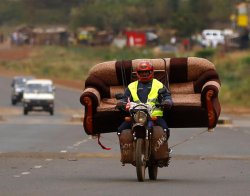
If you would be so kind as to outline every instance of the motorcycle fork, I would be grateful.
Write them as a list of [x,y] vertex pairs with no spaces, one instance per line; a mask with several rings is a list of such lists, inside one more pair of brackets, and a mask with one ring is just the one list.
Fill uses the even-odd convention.
[[146,130],[145,145],[145,160],[148,161],[149,159],[149,131],[147,128]]
[[[143,148],[144,154],[145,155],[144,158],[145,161],[148,161],[150,156],[149,151],[150,153],[150,141],[149,141],[151,137],[151,133],[147,128],[146,130],[146,134],[144,140],[144,144]],[[132,135],[134,136],[133,149],[135,149],[136,145],[136,141],[137,139],[135,135],[135,133]],[[135,156],[134,159],[135,161]]]

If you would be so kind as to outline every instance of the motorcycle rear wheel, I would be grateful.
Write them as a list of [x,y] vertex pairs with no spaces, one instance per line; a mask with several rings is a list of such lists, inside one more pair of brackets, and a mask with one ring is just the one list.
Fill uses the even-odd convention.
[[137,180],[140,181],[144,181],[145,179],[145,175],[146,163],[144,159],[145,155],[144,143],[143,139],[139,138],[138,140],[137,138],[136,145],[136,151],[135,158],[136,164]]
[[150,181],[151,180],[157,180],[158,168],[158,166],[153,164],[153,165],[148,166],[148,171]]

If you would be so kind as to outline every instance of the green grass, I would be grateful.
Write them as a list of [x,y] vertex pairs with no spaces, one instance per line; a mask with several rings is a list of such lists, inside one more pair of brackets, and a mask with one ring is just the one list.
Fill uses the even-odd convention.
[[221,60],[217,60],[218,62],[216,65],[217,70],[219,74],[222,85],[220,94],[220,98],[221,102],[226,104],[229,105],[240,106],[244,106],[249,107],[250,105],[250,70],[250,55],[244,54],[241,56],[236,56],[232,55],[228,55]]
[[23,73],[30,74],[43,77],[56,77],[62,79],[81,80],[85,79],[90,68],[97,63],[105,61],[114,60],[130,59],[139,58],[155,58],[151,50],[146,48],[124,49],[119,49],[112,47],[68,47],[48,46],[43,47],[35,47],[32,51],[30,57],[22,60],[16,60],[0,61],[0,66],[6,69],[19,71]]

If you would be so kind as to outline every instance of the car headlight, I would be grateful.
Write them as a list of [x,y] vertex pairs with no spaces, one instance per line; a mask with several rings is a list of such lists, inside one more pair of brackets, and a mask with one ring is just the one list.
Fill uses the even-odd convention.
[[16,88],[15,91],[15,93],[19,93],[22,92],[22,89],[20,88]]
[[24,99],[23,101],[24,103],[28,103],[32,100],[28,99]]
[[50,104],[53,104],[54,102],[54,100],[48,100],[46,101]]
[[147,114],[146,113],[142,111],[139,111],[134,114],[134,119],[136,123],[138,123],[145,124],[145,123],[147,119]]

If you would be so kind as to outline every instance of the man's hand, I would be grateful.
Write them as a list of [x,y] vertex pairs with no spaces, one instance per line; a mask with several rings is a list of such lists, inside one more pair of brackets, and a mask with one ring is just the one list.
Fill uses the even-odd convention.
[[161,104],[162,104],[164,109],[170,109],[172,106],[172,102],[169,100],[163,100]]
[[125,108],[127,112],[128,110],[129,112],[130,107],[130,103],[127,103]]
[[126,103],[124,102],[119,101],[118,103],[117,101],[116,108],[119,109],[123,109],[124,110],[126,106]]

